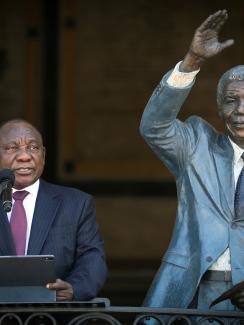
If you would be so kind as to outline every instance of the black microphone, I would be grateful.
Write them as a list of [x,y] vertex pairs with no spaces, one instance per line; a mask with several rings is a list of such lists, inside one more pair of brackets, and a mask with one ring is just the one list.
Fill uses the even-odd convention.
[[0,171],[0,195],[2,202],[4,211],[7,212],[11,211],[12,205],[12,188],[14,184],[15,180],[14,172],[10,169],[4,169]]

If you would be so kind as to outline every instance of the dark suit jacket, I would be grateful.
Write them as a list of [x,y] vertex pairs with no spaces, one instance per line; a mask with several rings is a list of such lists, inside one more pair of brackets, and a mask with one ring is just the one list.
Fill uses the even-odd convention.
[[146,306],[186,308],[192,300],[203,275],[213,262],[229,247],[231,256],[232,282],[236,284],[244,279],[244,218],[236,220],[234,210],[234,196],[235,190],[233,168],[233,149],[226,134],[220,133],[200,117],[193,116],[183,122],[176,118],[193,85],[182,89],[170,87],[166,82],[168,75],[166,75],[154,92],[143,114],[141,125],[141,133],[153,150],[169,169],[176,179],[178,202],[177,215],[172,239],[156,276],[144,302]]
[[[86,300],[95,297],[105,282],[107,271],[104,252],[103,241],[98,232],[98,227],[96,220],[95,209],[92,196],[73,188],[55,185],[41,180],[37,198],[33,218],[27,253],[29,255],[39,255],[54,254],[56,263],[56,273],[57,277],[68,282],[73,286],[74,294],[74,300]],[[10,226],[6,214],[0,205],[0,255],[14,255],[16,254],[11,234]]]

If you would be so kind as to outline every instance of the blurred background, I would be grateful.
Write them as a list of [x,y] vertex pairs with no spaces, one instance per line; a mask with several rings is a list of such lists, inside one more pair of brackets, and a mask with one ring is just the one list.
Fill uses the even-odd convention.
[[141,305],[144,297],[169,242],[173,228],[177,201],[174,180],[160,161],[154,155],[139,134],[139,123],[144,108],[153,90],[163,75],[184,57],[196,27],[210,14],[220,9],[228,9],[229,19],[221,32],[221,41],[232,37],[236,44],[208,63],[199,74],[197,82],[180,115],[183,120],[191,114],[201,115],[221,131],[221,125],[216,112],[215,96],[217,80],[225,70],[235,65],[244,63],[244,10],[243,0],[222,1],[140,0],[0,0],[0,107],[1,121],[17,117],[27,119],[41,130],[47,150],[45,180],[76,187],[92,194],[96,201],[97,217],[104,240],[109,268],[109,277],[101,295],[110,298],[112,305]]

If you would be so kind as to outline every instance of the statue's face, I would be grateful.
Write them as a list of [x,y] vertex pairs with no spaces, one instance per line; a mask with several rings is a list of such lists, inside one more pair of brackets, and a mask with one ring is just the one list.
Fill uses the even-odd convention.
[[243,148],[244,148],[244,81],[232,81],[227,83],[224,90],[223,99],[221,106],[219,110],[219,113],[224,122],[227,133],[234,142]]

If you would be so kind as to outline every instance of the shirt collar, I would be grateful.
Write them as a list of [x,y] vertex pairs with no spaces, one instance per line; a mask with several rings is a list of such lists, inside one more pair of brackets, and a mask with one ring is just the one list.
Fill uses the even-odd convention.
[[230,137],[229,136],[229,140],[233,148],[234,152],[234,164],[235,164],[241,159],[242,159],[241,157],[244,151],[243,149],[239,147],[236,143],[232,141]]
[[[39,187],[40,182],[38,178],[38,180],[36,182],[25,188],[24,188],[20,190],[25,190],[29,192],[31,194],[37,196],[37,194]],[[16,190],[17,192],[17,190],[13,188],[12,191],[13,189],[13,194]]]

